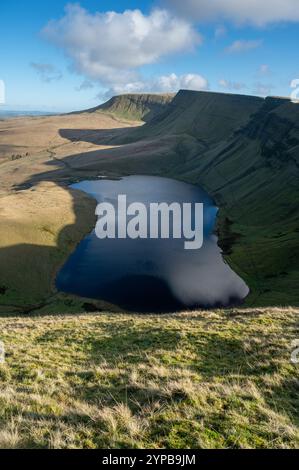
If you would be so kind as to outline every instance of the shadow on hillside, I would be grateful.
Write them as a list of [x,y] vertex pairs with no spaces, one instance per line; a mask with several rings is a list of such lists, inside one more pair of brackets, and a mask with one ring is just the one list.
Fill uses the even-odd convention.
[[[280,414],[282,419],[287,416],[291,423],[297,426],[299,421],[298,408],[298,383],[291,375],[287,376],[279,383],[266,386],[263,382],[265,375],[274,377],[286,373],[280,361],[280,353],[276,336],[269,335],[262,346],[256,342],[256,332],[251,334],[253,350],[249,353],[244,351],[244,337],[229,338],[226,333],[200,332],[182,336],[179,329],[167,328],[167,323],[159,325],[141,325],[137,328],[133,322],[125,321],[121,323],[101,324],[101,335],[89,333],[82,339],[85,349],[89,351],[88,368],[78,372],[69,371],[66,375],[68,381],[76,386],[76,398],[90,404],[97,404],[101,402],[102,406],[112,406],[116,403],[127,403],[133,411],[137,411],[140,404],[144,405],[154,401],[161,401],[165,404],[179,402],[190,403],[190,396],[184,387],[183,380],[180,388],[169,389],[169,393],[165,393],[168,383],[176,381],[181,367],[198,375],[199,383],[210,386],[211,396],[207,395],[207,402],[214,399],[216,393],[223,406],[217,408],[210,418],[215,422],[218,432],[222,432],[222,425],[229,420],[232,413],[245,407],[252,417],[258,416],[261,423],[266,422],[276,414]],[[174,376],[159,376],[154,380],[151,376],[151,367],[160,363],[162,367],[172,365]],[[42,343],[55,342],[57,336],[61,338],[62,331],[58,330],[37,339]],[[141,374],[144,379],[135,380],[131,372],[137,370],[140,364],[144,365]],[[199,386],[198,392],[193,392],[193,400],[199,399],[203,389]],[[70,344],[77,339],[70,334],[65,340]],[[72,419],[73,414],[67,414],[61,418],[67,421]],[[43,415],[36,414],[32,419],[39,419]],[[80,421],[89,417],[80,415]],[[193,382],[195,391],[197,383]],[[248,387],[249,382],[253,387]]]
[[[55,274],[59,265],[63,264],[74,249],[80,237],[84,236],[87,216],[84,213],[85,203],[82,202],[82,195],[78,192],[72,190],[72,208],[75,218],[74,224],[66,225],[57,236],[56,242],[56,246],[49,244],[41,245],[24,243],[11,246],[0,249],[0,306],[14,307],[21,313],[28,313],[44,306],[47,301],[54,292],[53,289],[55,282]],[[44,222],[44,226],[37,227],[41,233],[41,241],[43,231],[45,234],[45,241],[51,230],[51,225]],[[88,225],[86,232],[91,228]]]
[[[46,163],[48,170],[34,174],[20,183],[13,186],[14,191],[35,190],[35,186],[41,182],[53,182],[65,190],[69,190],[68,185],[85,179],[96,179],[100,174],[112,178],[133,174],[140,174],[172,176],[171,171],[172,166],[179,167],[185,162],[176,154],[177,138],[168,136],[152,141],[143,141],[124,145],[113,148],[94,150],[87,152],[59,157],[53,156]],[[52,294],[51,283],[55,276],[55,269],[68,258],[78,240],[78,233],[77,228],[81,225],[84,218],[80,210],[81,196],[72,191],[73,205],[73,210],[76,219],[73,225],[65,227],[58,236],[56,246],[46,246],[32,245],[25,243],[0,249],[0,301],[0,305],[20,306],[20,311],[27,313],[37,308]],[[97,130],[85,130],[61,129],[61,135],[73,142],[83,140],[95,141],[108,144],[109,140],[120,135],[127,135],[127,129]],[[48,204],[45,198],[45,211]],[[84,233],[89,232],[89,226]]]
[[[58,234],[56,246],[33,245],[26,243],[0,248],[0,306],[15,307],[22,313],[28,313],[41,307],[53,295],[52,284],[57,267],[66,261],[78,241],[78,226],[80,239],[80,233],[87,234],[89,227],[84,230],[84,214],[82,214],[82,194],[70,191],[68,185],[77,181],[87,179],[95,179],[100,174],[113,178],[128,174],[161,174],[161,161],[165,169],[163,173],[167,174],[167,169],[171,155],[168,142],[166,146],[160,141],[128,144],[123,147],[96,150],[79,154],[69,155],[61,159],[55,158],[51,159],[46,163],[48,170],[32,175],[12,188],[16,191],[33,190],[32,197],[34,197],[35,186],[42,182],[53,182],[65,190],[69,190],[73,201],[73,211],[76,219],[74,224],[67,226]],[[45,211],[47,206],[47,201],[45,195]],[[165,147],[169,148],[166,155]],[[177,142],[173,140],[172,147]]]
[[121,141],[121,139],[126,137],[132,133],[138,126],[123,128],[103,129],[59,129],[59,135],[63,138],[67,139],[71,142],[86,142],[99,145],[112,145],[114,140]]
[[[145,141],[136,142],[110,148],[98,149],[69,155],[62,157],[49,159],[45,164],[50,170],[34,174],[22,183],[12,186],[15,191],[28,189],[40,182],[45,181],[51,181],[64,186],[85,179],[96,179],[99,175],[113,178],[133,174],[143,174],[165,176],[173,176],[172,171],[175,166],[179,167],[184,164],[185,156],[176,153],[177,139],[171,135],[166,137],[152,141]],[[179,169],[178,174],[183,173]]]

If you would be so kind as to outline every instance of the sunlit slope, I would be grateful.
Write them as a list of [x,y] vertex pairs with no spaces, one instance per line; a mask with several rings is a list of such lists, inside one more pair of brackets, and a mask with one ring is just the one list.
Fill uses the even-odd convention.
[[50,297],[53,292],[53,282],[57,268],[61,265],[81,239],[85,236],[87,230],[92,228],[94,224],[94,202],[85,194],[78,191],[70,191],[53,183],[45,182],[37,185],[34,189],[8,195],[0,199],[0,213],[1,217],[0,230],[0,312],[5,310],[5,306],[19,308],[23,311],[29,310],[43,304],[46,299]]
[[105,103],[95,108],[90,109],[86,112],[92,113],[99,112],[105,112],[124,119],[148,122],[163,111],[167,105],[171,102],[174,97],[174,94],[127,94],[123,95],[115,96]]
[[1,399],[0,448],[147,448],[169,449],[216,448],[299,448],[299,420],[298,365],[290,363],[292,341],[297,338],[298,309],[256,309],[192,312],[165,316],[112,314],[106,311],[87,315],[62,315],[60,310],[55,311],[56,315],[0,318],[1,339],[6,345],[6,363],[0,365]]

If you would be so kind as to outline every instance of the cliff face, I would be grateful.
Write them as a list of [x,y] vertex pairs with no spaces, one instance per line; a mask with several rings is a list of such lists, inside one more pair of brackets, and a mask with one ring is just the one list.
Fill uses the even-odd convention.
[[248,124],[235,134],[241,136],[245,136],[253,141],[256,140],[259,145],[261,154],[269,166],[276,167],[281,167],[288,162],[292,161],[295,167],[299,168],[299,106],[286,99],[274,98],[270,97],[265,99],[263,106],[251,118]]
[[112,98],[107,102],[95,108],[86,111],[91,113],[96,112],[106,112],[120,118],[131,120],[148,122],[163,111],[174,98],[174,94],[126,94],[124,95],[116,96]]
[[[244,155],[251,152],[258,152],[262,158],[261,163],[272,169],[281,168],[288,162],[292,162],[294,166],[298,168],[299,138],[299,105],[292,103],[289,99],[270,97],[265,99],[251,96],[204,92],[197,92],[182,90],[175,97],[160,113],[155,116],[145,125],[136,129],[126,137],[127,142],[170,136],[185,136],[202,146],[202,155],[211,153],[215,156],[211,165],[215,164],[225,156],[226,162],[230,168],[230,160],[242,149]],[[240,162],[241,166],[247,167],[248,161]],[[254,153],[249,159],[249,163],[255,159]],[[234,173],[238,169],[233,167],[229,169]]]
[[132,134],[132,138],[141,138],[174,134],[187,134],[192,136],[207,143],[215,143],[229,136],[234,130],[247,123],[251,115],[257,112],[262,105],[264,100],[261,98],[242,95],[233,95],[220,93],[204,92],[181,90],[164,110],[155,117],[147,124]]

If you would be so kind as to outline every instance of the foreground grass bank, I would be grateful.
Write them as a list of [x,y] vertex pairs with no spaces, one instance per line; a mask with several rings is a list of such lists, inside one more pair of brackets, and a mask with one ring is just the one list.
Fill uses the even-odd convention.
[[291,341],[299,337],[299,309],[246,309],[209,312],[193,312],[164,316],[152,316],[101,314],[71,316],[0,317],[0,339],[6,346],[6,362],[0,366],[0,448],[124,448],[129,447],[170,448],[292,448],[299,447],[299,365],[291,364]]

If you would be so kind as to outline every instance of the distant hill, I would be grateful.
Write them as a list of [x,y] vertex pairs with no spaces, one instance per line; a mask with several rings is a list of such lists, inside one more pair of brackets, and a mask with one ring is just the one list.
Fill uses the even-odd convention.
[[115,96],[105,103],[99,106],[81,112],[95,113],[98,112],[105,112],[113,115],[117,117],[129,120],[149,122],[152,119],[161,113],[174,98],[175,94],[125,94],[123,95]]
[[1,110],[0,108],[0,119],[6,119],[20,117],[40,116],[48,116],[58,114],[60,113],[54,113],[43,111],[26,111],[6,110]]

